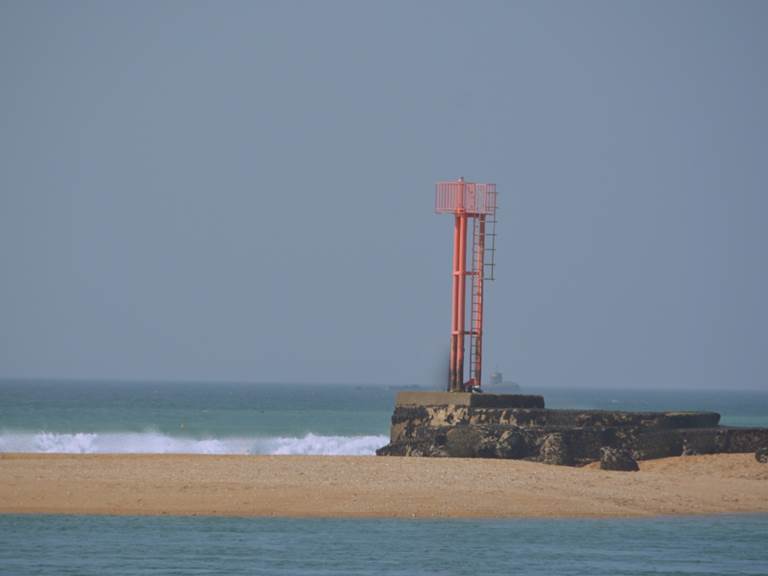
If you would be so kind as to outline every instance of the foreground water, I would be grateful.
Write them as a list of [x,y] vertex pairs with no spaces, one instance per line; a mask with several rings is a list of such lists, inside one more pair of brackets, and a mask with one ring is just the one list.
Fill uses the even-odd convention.
[[613,520],[548,520],[444,521],[190,518],[152,517],[0,516],[0,573],[18,575],[72,575],[269,574],[312,575],[360,574],[414,575],[453,574],[589,575],[765,575],[768,570],[768,516],[739,516]]
[[[286,454],[370,454],[388,441],[389,423],[397,388],[389,386],[205,383],[0,381],[0,452],[139,453]],[[555,389],[525,389],[523,393],[542,393],[550,408],[571,408],[625,410],[713,410],[722,413],[724,424],[743,426],[768,426],[768,392],[730,391],[691,391]]]

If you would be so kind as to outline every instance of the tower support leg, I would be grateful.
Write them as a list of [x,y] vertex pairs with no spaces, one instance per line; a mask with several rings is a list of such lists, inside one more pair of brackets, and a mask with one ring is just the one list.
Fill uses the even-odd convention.
[[467,227],[468,219],[466,214],[462,213],[458,216],[460,225],[459,230],[458,295],[457,356],[456,362],[457,378],[455,390],[460,391],[464,390],[464,362],[465,340],[466,328],[465,324],[466,306],[466,265]]
[[458,306],[460,276],[459,271],[460,241],[460,216],[456,214],[454,226],[454,240],[452,270],[452,289],[451,312],[451,342],[450,351],[448,391],[457,391],[456,382],[461,380],[459,376],[457,379],[458,335],[458,324],[459,304]]

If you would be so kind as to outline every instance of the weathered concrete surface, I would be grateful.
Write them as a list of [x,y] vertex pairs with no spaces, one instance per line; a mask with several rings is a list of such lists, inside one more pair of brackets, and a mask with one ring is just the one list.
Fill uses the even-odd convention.
[[[536,407],[492,406],[497,400],[492,394],[420,393],[416,396],[401,392],[391,422],[390,443],[376,452],[380,455],[447,457],[469,457],[523,459],[562,465],[580,465],[600,460],[605,448],[625,451],[636,461],[684,455],[755,452],[759,447],[768,445],[768,428],[736,428],[719,426],[720,415],[713,412],[632,412],[585,410],[550,410]],[[429,402],[445,401],[446,397],[451,404],[418,404],[419,399]],[[505,395],[512,398],[504,401],[514,404],[515,395]],[[487,401],[474,400],[490,395]],[[524,405],[528,400],[518,400]]]
[[545,406],[543,397],[539,395],[495,394],[482,394],[427,391],[403,391],[398,393],[396,400],[396,406],[456,406],[494,408],[538,408],[543,409]]

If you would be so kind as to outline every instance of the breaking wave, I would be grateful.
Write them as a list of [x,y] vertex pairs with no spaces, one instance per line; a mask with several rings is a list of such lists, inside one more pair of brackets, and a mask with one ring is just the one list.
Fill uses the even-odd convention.
[[16,453],[20,452],[41,453],[135,453],[155,454],[170,453],[193,454],[251,454],[286,455],[373,455],[375,450],[388,442],[388,437],[381,435],[357,436],[325,436],[309,433],[302,437],[200,438],[170,436],[156,432],[128,433],[95,433],[11,432],[7,431],[0,434],[0,453]]

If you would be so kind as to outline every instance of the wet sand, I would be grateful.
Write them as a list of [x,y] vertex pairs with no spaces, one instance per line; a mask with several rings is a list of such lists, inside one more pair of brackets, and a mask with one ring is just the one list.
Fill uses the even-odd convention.
[[728,454],[684,457],[642,462],[640,473],[603,472],[594,465],[584,468],[559,467],[521,461],[499,460],[374,457],[283,456],[0,454],[0,513],[273,516],[298,517],[458,517],[619,517],[663,515],[768,512],[768,465],[756,463],[753,454]]

